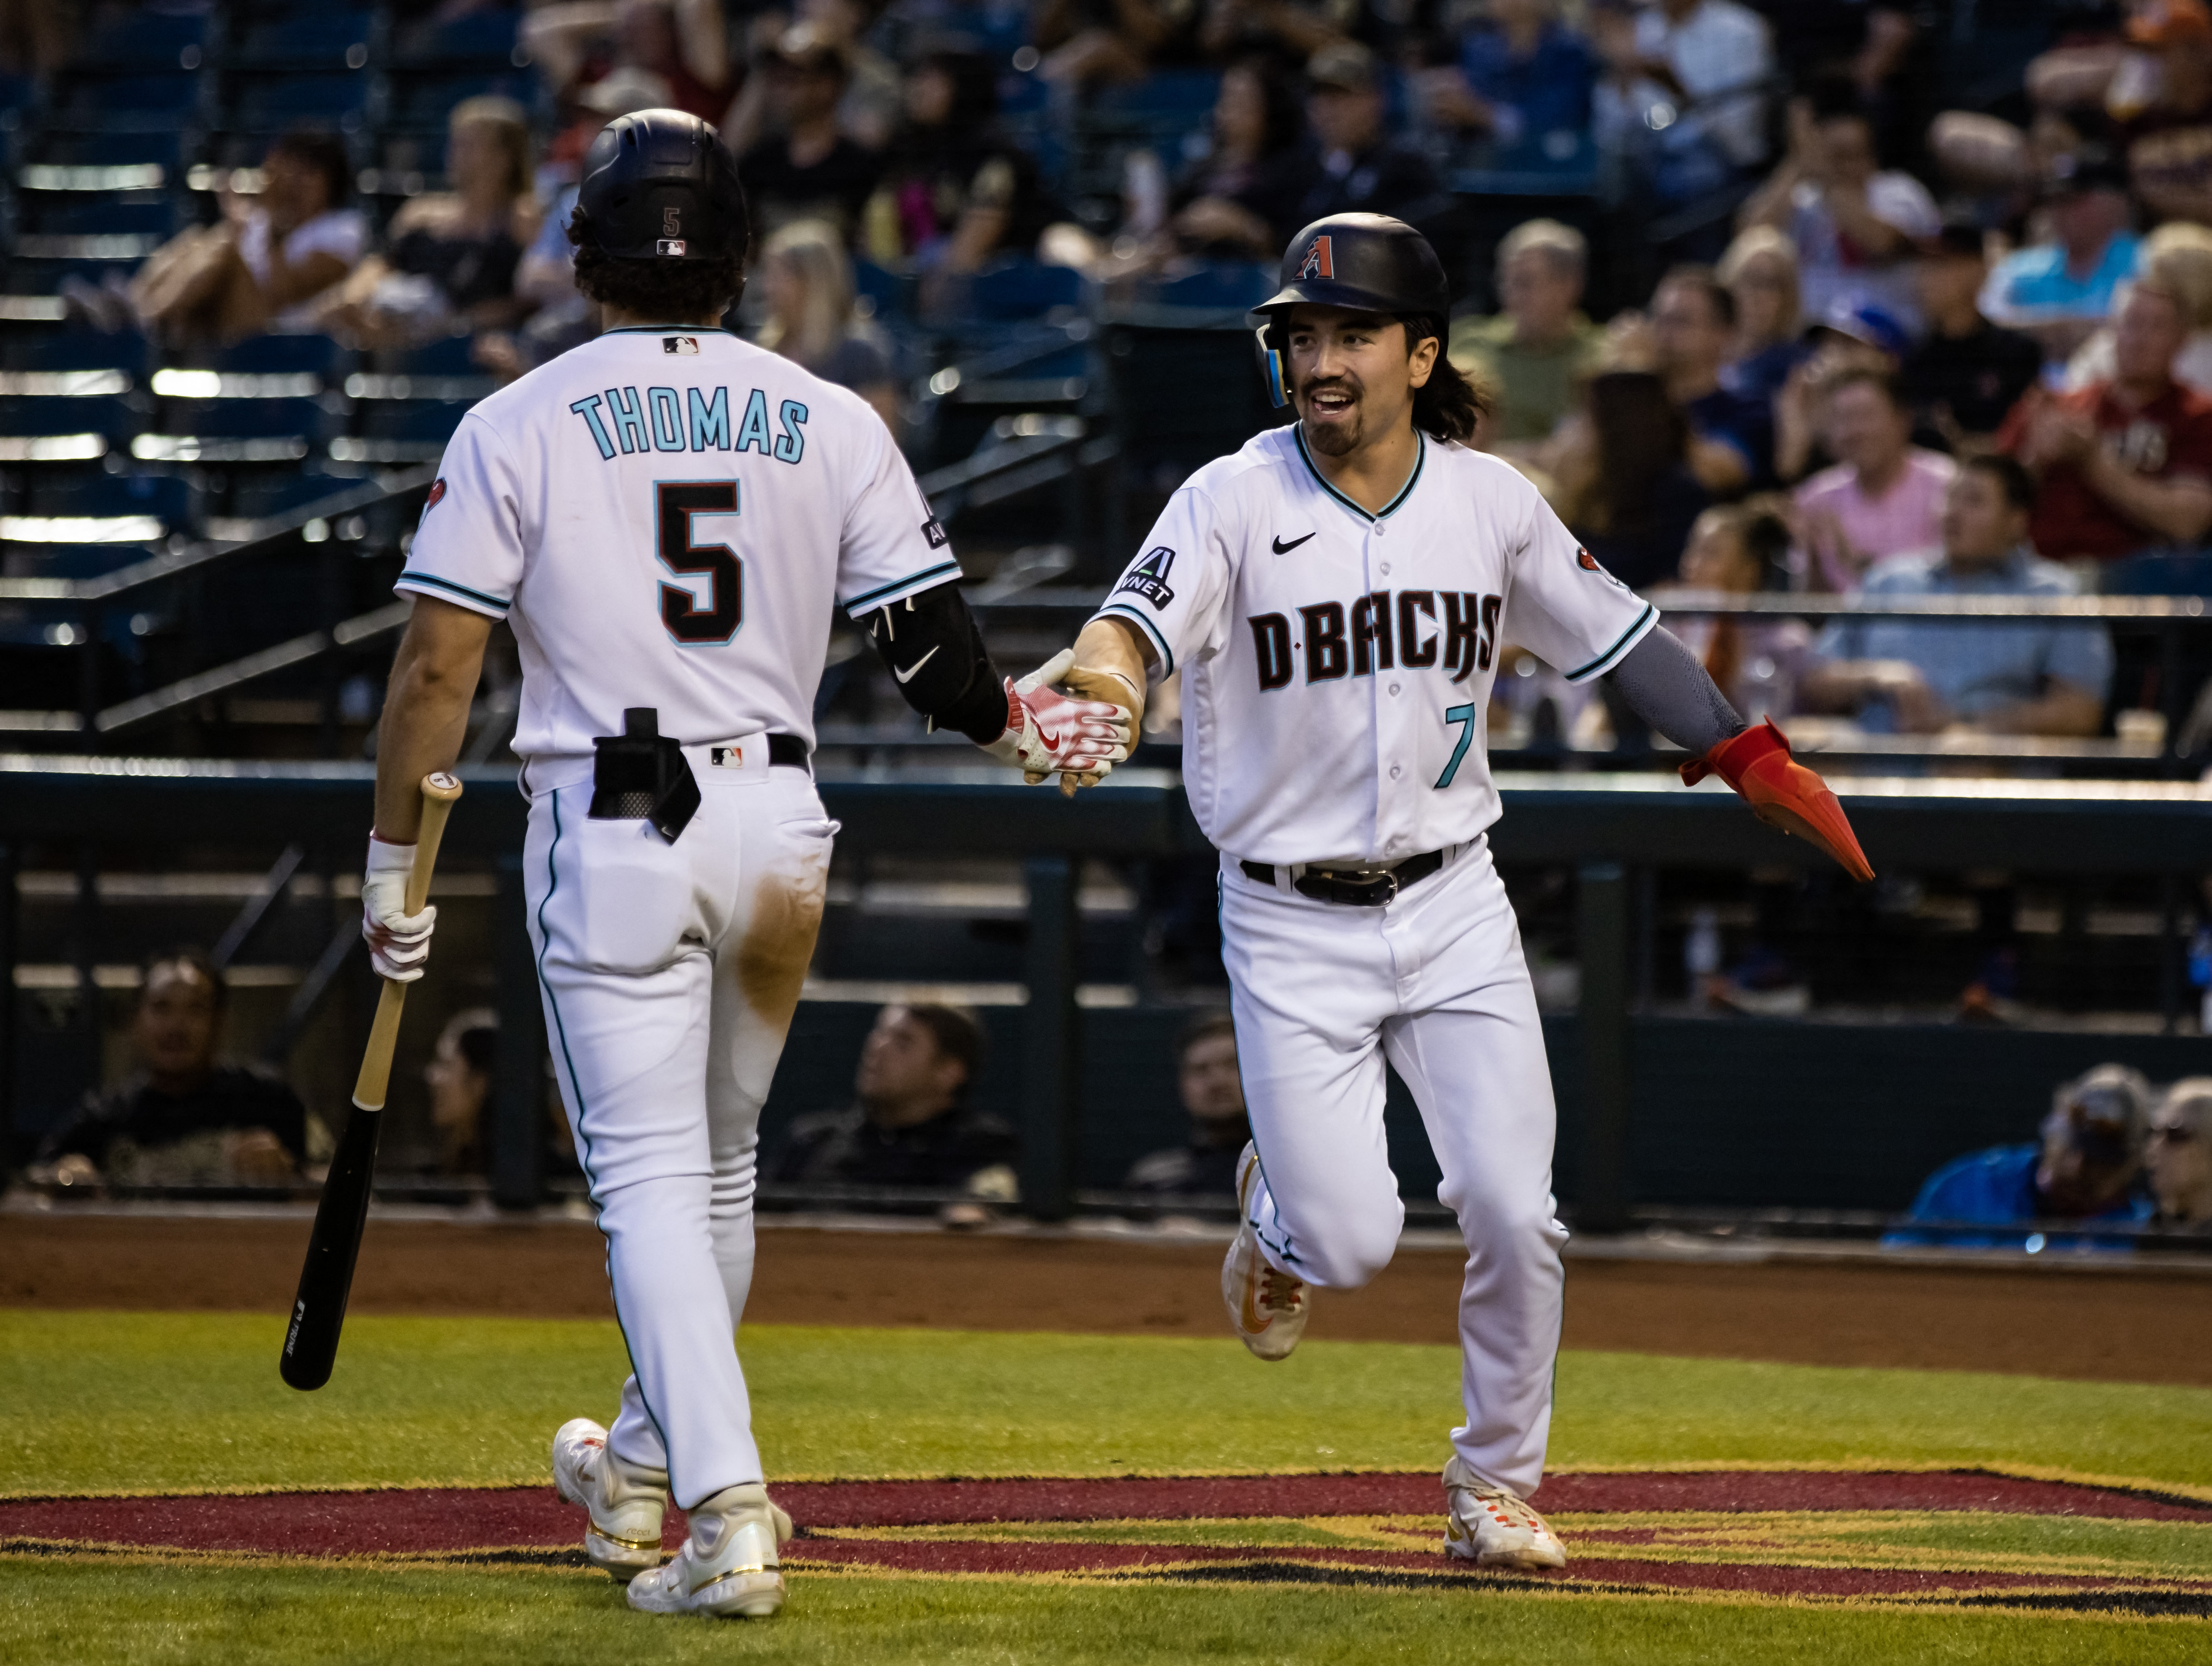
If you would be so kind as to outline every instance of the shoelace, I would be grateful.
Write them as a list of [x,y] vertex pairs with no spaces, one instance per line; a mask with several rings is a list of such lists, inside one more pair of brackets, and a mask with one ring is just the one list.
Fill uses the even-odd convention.
[[1268,1266],[1263,1272],[1260,1305],[1269,1310],[1282,1313],[1296,1312],[1304,1302],[1304,1282]]
[[1500,1524],[1541,1532],[1549,1531],[1541,1517],[1523,1500],[1505,1490],[1477,1487],[1469,1489],[1476,1503]]

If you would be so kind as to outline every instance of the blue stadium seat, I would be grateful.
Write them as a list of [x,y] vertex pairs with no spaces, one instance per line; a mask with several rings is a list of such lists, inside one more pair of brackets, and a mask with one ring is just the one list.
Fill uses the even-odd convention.
[[419,400],[363,405],[356,420],[357,434],[332,441],[329,455],[337,462],[387,464],[435,460],[442,455],[447,442],[473,401],[461,400]]
[[284,515],[360,485],[358,478],[336,477],[320,472],[312,466],[304,470],[241,475],[234,481],[228,506],[233,517],[251,520],[269,519]]
[[[41,393],[25,395],[0,395],[0,435],[15,437],[96,434],[115,441],[134,433],[142,423],[138,413],[125,398],[106,392],[80,396]],[[95,376],[117,374],[66,372],[60,376]],[[27,373],[32,376],[52,375],[58,373]]]
[[479,376],[484,373],[472,361],[473,337],[464,335],[447,337],[411,350],[388,352],[379,356],[376,367],[387,374],[412,376]]
[[376,21],[373,11],[328,9],[309,5],[288,16],[249,26],[231,50],[228,61],[232,68],[263,70],[359,70],[366,64]]
[[12,370],[66,371],[116,368],[131,373],[135,380],[143,374],[149,356],[146,339],[134,333],[109,334],[95,331],[46,325],[18,326],[0,330],[0,364]]
[[193,364],[228,374],[266,375],[313,374],[327,385],[334,384],[353,356],[350,350],[331,337],[313,334],[271,334],[260,335],[194,358]]
[[103,470],[82,471],[49,470],[33,476],[22,506],[25,515],[53,518],[82,517],[99,518],[151,517],[170,530],[191,526],[195,519],[191,482],[173,474],[110,473]]
[[242,83],[232,104],[229,125],[233,131],[251,133],[274,133],[299,122],[316,121],[345,126],[359,118],[367,100],[370,82],[365,74],[290,74],[258,77]]
[[517,37],[517,12],[501,9],[477,11],[448,21],[425,26],[409,33],[393,56],[394,67],[398,69],[466,68],[495,69],[513,64]]
[[1159,284],[1148,299],[1161,306],[1218,311],[1247,310],[1266,300],[1277,288],[1276,275],[1269,269],[1252,262],[1210,263],[1190,273]]
[[18,240],[27,235],[76,237],[131,235],[166,240],[176,229],[178,202],[168,194],[149,191],[115,194],[73,192],[27,194],[18,198]]
[[409,75],[393,78],[392,106],[382,125],[388,130],[421,134],[443,134],[452,108],[465,99],[493,94],[514,99],[527,107],[533,98],[532,76],[527,71],[510,68],[497,71],[426,76]]
[[205,39],[207,18],[204,13],[177,15],[134,7],[127,16],[115,21],[81,44],[70,67],[78,70],[98,70],[110,75],[165,73],[199,68],[198,55]]
[[1031,259],[1017,258],[980,270],[958,288],[961,314],[981,322],[1011,322],[1043,318],[1058,307],[1080,308],[1085,298],[1086,283],[1083,275],[1073,268],[1045,264]]
[[190,74],[92,78],[72,76],[56,94],[48,125],[62,130],[113,132],[173,132],[188,124],[199,100],[200,82]]
[[131,455],[145,461],[262,465],[295,462],[309,455],[330,427],[330,416],[317,399],[304,398],[168,398],[162,401],[159,431],[139,434],[131,442]]
[[884,323],[912,318],[918,281],[911,276],[892,272],[866,260],[855,260],[854,266],[855,295],[866,297],[873,307],[872,317]]

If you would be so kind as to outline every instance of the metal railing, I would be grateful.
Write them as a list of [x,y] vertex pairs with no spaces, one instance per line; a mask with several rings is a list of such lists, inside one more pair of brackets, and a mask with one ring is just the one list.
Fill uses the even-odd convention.
[[[994,772],[906,781],[823,779],[819,788],[847,849],[1021,860],[1028,901],[1024,1044],[1019,1069],[1024,1207],[1043,1219],[1062,1219],[1076,1207],[1083,1027],[1077,1004],[1077,870],[1083,859],[1200,856],[1209,851],[1172,776],[1139,768],[1078,799],[1005,783]],[[1497,860],[1572,869],[1581,993],[1575,1038],[1581,1079],[1577,1220],[1598,1231],[1631,1221],[1630,1134],[1635,1087],[1639,939],[1650,923],[1641,875],[1657,868],[1819,867],[1826,859],[1761,825],[1716,783],[1695,790],[1650,775],[1546,776],[1507,773],[1499,777],[1504,812],[1488,836]],[[2156,875],[2165,915],[2160,994],[2170,1029],[2179,1008],[2175,933],[2183,890],[2212,858],[2212,787],[2179,783],[1868,778],[1833,781],[1866,848],[1883,869],[1978,869],[1999,862],[2021,873]],[[17,755],[0,757],[0,991],[14,983],[17,863],[29,842],[78,848],[240,844],[264,828],[313,848],[352,848],[370,817],[372,767]],[[529,1206],[543,1195],[543,1023],[525,921],[521,848],[526,811],[510,770],[475,768],[446,837],[450,859],[495,867],[493,964],[501,1029],[490,1122],[492,1195],[502,1205]],[[0,1001],[0,1120],[15,1126],[14,1002]],[[1842,1058],[1878,1039],[1882,1026],[1824,1025]],[[347,921],[326,953],[348,953],[355,928]]]

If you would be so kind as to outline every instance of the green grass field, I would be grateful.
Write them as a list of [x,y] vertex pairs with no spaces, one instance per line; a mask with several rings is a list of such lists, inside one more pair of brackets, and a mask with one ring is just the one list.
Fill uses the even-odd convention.
[[[0,1659],[30,1661],[415,1661],[773,1658],[781,1661],[1346,1661],[1476,1658],[1504,1648],[1527,1661],[2173,1661],[2212,1659],[2212,1627],[2201,1622],[1999,1612],[1925,1612],[1462,1590],[1151,1586],[832,1574],[800,1578],[782,1617],[755,1626],[634,1616],[608,1581],[568,1571],[98,1561],[0,1557]],[[542,1484],[550,1430],[578,1412],[606,1418],[625,1363],[611,1324],[356,1318],[329,1389],[301,1396],[276,1379],[280,1323],[264,1316],[0,1313],[0,1492],[10,1496],[435,1484]],[[1426,1468],[1439,1466],[1455,1406],[1456,1356],[1449,1348],[1311,1342],[1279,1366],[1253,1363],[1233,1341],[758,1328],[742,1338],[771,1479]],[[2212,1495],[2212,1391],[1961,1374],[1826,1369],[1574,1353],[1561,1360],[1552,1460],[1559,1468],[1732,1466],[1984,1466],[2150,1484]],[[2173,1576],[2205,1571],[2195,1537],[2136,1529],[2100,1547],[2050,1521],[1995,1526],[2021,1554],[2119,1554]]]

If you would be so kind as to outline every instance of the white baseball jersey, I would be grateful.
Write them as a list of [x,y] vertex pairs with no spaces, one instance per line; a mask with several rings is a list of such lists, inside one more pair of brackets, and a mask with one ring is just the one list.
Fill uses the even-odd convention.
[[1598,566],[1520,472],[1494,457],[1420,436],[1419,459],[1403,489],[1378,514],[1370,514],[1322,478],[1295,423],[1269,430],[1196,472],[1175,495],[1098,617],[1134,621],[1158,654],[1160,673],[1183,670],[1184,781],[1195,818],[1215,846],[1237,858],[1278,864],[1336,859],[1390,860],[1470,841],[1497,818],[1501,806],[1487,766],[1484,715],[1501,641],[1528,648],[1577,683],[1609,671],[1656,623],[1658,611]]
[[449,444],[398,586],[513,623],[525,684],[514,749],[534,766],[526,779],[540,790],[592,757],[593,737],[622,733],[625,708],[656,707],[662,734],[695,744],[768,730],[812,739],[812,708],[836,605],[858,614],[957,577],[957,563],[884,423],[857,396],[719,329],[657,326],[616,330],[558,357],[471,409]]

